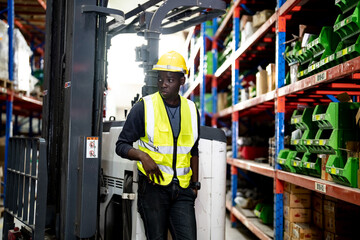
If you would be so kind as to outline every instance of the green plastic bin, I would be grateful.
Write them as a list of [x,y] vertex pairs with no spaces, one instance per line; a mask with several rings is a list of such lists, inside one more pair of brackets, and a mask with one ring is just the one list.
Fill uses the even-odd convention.
[[302,160],[302,167],[304,171],[306,174],[307,175],[319,178],[321,177],[321,158],[318,157],[318,154],[307,152],[306,152],[303,157]]
[[357,158],[352,157],[348,158],[346,157],[346,153],[341,153],[337,150],[337,154],[329,156],[328,163],[327,161],[326,168],[326,172],[330,174],[332,177],[334,182],[351,187],[357,188],[356,187],[358,186],[358,182],[357,175],[359,168],[359,159]]
[[295,173],[296,171],[291,164],[291,160],[294,159],[294,154],[295,156],[297,152],[289,149],[282,149],[284,150],[280,150],[280,151],[277,158],[277,162],[282,168],[282,170]]

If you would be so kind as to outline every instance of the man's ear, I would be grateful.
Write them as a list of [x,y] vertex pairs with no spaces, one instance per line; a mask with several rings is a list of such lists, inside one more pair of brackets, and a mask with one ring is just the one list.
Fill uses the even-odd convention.
[[184,85],[185,83],[185,78],[183,75],[180,79],[180,85]]

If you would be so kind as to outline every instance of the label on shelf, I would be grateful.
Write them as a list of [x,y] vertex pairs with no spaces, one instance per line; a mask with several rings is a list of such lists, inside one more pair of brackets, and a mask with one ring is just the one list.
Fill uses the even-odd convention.
[[342,50],[342,55],[346,55],[348,53],[348,49],[346,48]]
[[350,16],[346,18],[339,23],[335,25],[334,26],[334,31],[340,30],[339,29],[347,24],[351,21],[352,16]]
[[326,193],[326,185],[321,183],[315,182],[315,190],[325,193]]
[[326,80],[327,76],[326,71],[321,73],[320,73],[316,75],[316,82],[318,82]]
[[300,118],[302,117],[292,117],[291,119],[291,123],[296,123],[300,122]]

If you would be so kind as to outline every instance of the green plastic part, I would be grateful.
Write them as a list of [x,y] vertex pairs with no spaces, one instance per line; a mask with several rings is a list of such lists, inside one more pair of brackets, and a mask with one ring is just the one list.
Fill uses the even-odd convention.
[[337,154],[329,156],[328,163],[327,161],[326,168],[326,172],[330,174],[335,182],[344,185],[356,188],[358,185],[357,173],[359,169],[359,159],[354,157],[346,158],[346,152],[345,154],[343,153],[337,152]]
[[273,223],[273,214],[274,210],[273,208],[273,204],[264,204],[261,210],[260,214],[260,218],[263,223],[268,225],[272,225]]
[[337,102],[332,102],[328,105],[317,105],[314,110],[312,117],[312,120],[316,122],[320,130],[321,129],[353,129],[355,126],[355,117],[357,112],[360,107],[360,103],[344,102],[343,103]]
[[307,146],[303,144],[303,140],[312,139],[314,139],[318,130],[316,123],[312,121],[312,116],[314,109],[315,108],[306,108],[302,110],[295,110],[292,115],[291,120],[291,124],[295,125],[296,129],[298,129],[302,131],[301,138],[299,139],[291,139],[291,145],[295,145],[298,152],[307,152],[308,150]]
[[305,148],[311,153],[335,154],[335,151],[341,148],[345,148],[345,143],[348,141],[356,141],[358,138],[358,132],[353,130],[356,128],[355,122],[355,116],[357,112],[360,107],[360,103],[341,103],[331,102],[328,106],[324,105],[317,105],[314,110],[312,116],[312,120],[318,125],[318,130],[314,138],[301,139],[301,144],[305,145]]
[[355,43],[351,44],[346,44],[346,42],[341,43],[338,47],[335,54],[336,55],[336,59],[338,63],[344,62],[349,60],[358,56],[360,56],[360,35],[359,35]]
[[292,64],[297,62],[298,60],[296,54],[300,49],[301,51],[301,42],[299,41],[297,41],[294,46],[295,47],[287,46],[285,49],[284,55],[285,59],[286,60],[288,64]]
[[296,171],[292,165],[291,164],[291,160],[294,159],[295,154],[296,156],[297,151],[293,151],[288,149],[282,149],[284,150],[280,150],[280,151],[277,158],[277,162],[282,168],[282,170],[295,173]]
[[311,146],[309,147],[309,151],[314,153],[333,154],[336,152],[334,151],[341,148],[345,148],[345,143],[348,141],[353,141],[357,139],[357,135],[354,131],[353,129],[319,129],[315,138],[312,142]]
[[289,85],[290,83],[290,72],[287,72],[285,79],[285,85]]
[[338,64],[337,60],[336,59],[336,55],[337,54],[333,53],[328,56],[323,58],[319,61],[319,69],[317,70],[321,71],[325,70],[334,66]]
[[322,57],[319,59],[323,59],[328,56],[332,54],[336,49],[340,41],[340,37],[334,32],[333,27],[328,26],[324,26],[321,31],[319,37],[314,40],[308,44],[306,48],[313,53],[314,58],[317,59],[318,57]]
[[260,217],[261,211],[264,206],[264,203],[258,203],[255,207],[254,211],[255,217],[256,215],[259,219]]
[[290,164],[293,168],[296,173],[302,174],[306,174],[305,170],[303,168],[302,159],[305,153],[303,152],[295,152],[292,157],[294,157],[290,160]]
[[[310,61],[312,59],[313,55],[313,51],[312,51],[306,47],[302,48],[295,53],[296,58],[298,62],[300,62],[301,65],[306,63]],[[315,40],[318,36],[314,35],[310,35],[308,42],[310,43],[311,42]]]
[[343,14],[344,13],[345,13],[352,9],[356,6],[359,1],[360,0],[335,0],[335,5],[339,7]]
[[[340,14],[335,22],[334,27],[334,32],[336,32],[340,37],[342,42],[354,36],[360,32],[360,2],[358,1],[351,15],[345,14]],[[353,10],[350,7],[348,11]]]
[[302,166],[303,170],[307,175],[319,178],[321,177],[321,158],[319,158],[317,154],[306,152],[303,157],[302,160]]
[[206,54],[206,74],[211,75],[213,72],[213,56],[211,51],[208,51]]

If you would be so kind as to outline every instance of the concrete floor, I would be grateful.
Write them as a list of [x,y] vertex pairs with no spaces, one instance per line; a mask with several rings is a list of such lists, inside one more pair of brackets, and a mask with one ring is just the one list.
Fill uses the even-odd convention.
[[[225,239],[228,240],[253,240],[257,239],[256,236],[251,233],[246,227],[241,225],[241,224],[236,228],[232,228],[231,225],[230,218],[229,220],[229,216],[227,213],[226,220]],[[3,227],[3,218],[1,218],[0,221],[0,239],[2,239]]]

